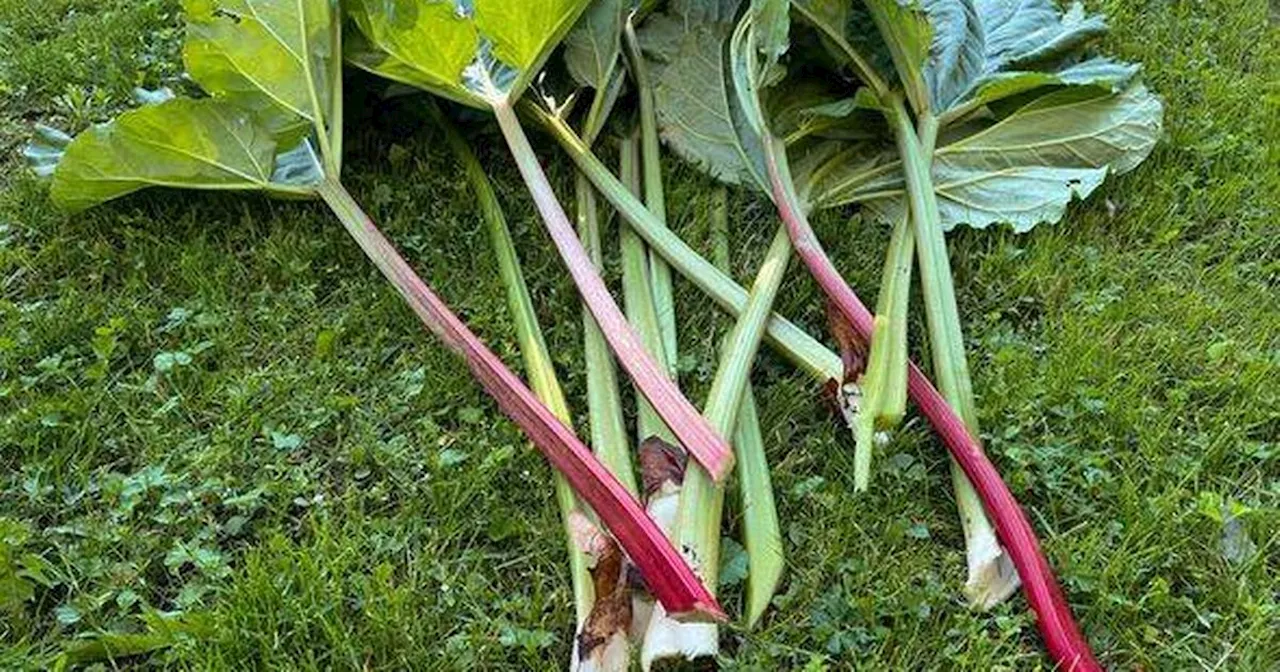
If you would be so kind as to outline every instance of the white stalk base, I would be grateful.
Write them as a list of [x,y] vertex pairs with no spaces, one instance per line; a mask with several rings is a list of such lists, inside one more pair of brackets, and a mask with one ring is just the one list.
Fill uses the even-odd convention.
[[690,661],[704,657],[715,657],[718,653],[718,627],[711,623],[680,623],[668,617],[660,604],[655,606],[641,650],[641,663],[643,671],[648,672],[655,661],[667,659],[681,659]]
[[976,491],[953,459],[951,465],[954,489],[965,536],[968,577],[963,590],[973,608],[986,611],[1001,603],[1017,592],[1022,583],[1008,553],[1001,546]]

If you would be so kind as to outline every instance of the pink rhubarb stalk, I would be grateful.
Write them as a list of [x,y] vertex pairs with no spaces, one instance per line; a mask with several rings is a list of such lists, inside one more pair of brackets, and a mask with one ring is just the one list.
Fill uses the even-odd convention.
[[420,278],[340,184],[327,180],[318,191],[366,254],[397,289],[425,326],[462,357],[484,389],[496,400],[501,410],[513,419],[607,527],[643,575],[650,591],[668,610],[694,620],[725,620],[725,615],[714,598],[630,492],[609,472],[580,440],[491,352]]
[[691,455],[704,467],[716,482],[721,482],[733,467],[733,455],[726,441],[715,431],[681,392],[649,353],[608,290],[555,195],[513,110],[507,102],[494,103],[493,109],[514,158],[548,230],[583,299],[620,362],[625,367],[638,389],[662,418]]

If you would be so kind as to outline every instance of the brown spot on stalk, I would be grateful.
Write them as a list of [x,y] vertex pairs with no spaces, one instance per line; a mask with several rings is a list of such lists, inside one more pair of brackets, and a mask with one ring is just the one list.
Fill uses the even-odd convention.
[[830,379],[823,385],[823,396],[831,411],[838,420],[850,425],[858,412],[859,398],[859,382],[866,369],[869,346],[839,309],[834,302],[827,302],[827,314],[830,331],[838,344],[844,369],[843,380]]
[[838,344],[844,368],[844,379],[841,383],[856,382],[866,369],[868,352],[868,345],[861,337],[856,330],[834,303],[829,301],[827,305],[827,315],[831,332]]
[[643,441],[639,449],[639,459],[645,499],[647,499],[662,488],[665,483],[682,484],[689,456],[682,448],[673,445],[653,435]]
[[631,590],[628,580],[628,562],[617,543],[583,516],[578,515],[573,522],[575,540],[583,551],[590,555],[594,564],[590,571],[596,598],[594,606],[578,638],[578,655],[580,660],[587,660],[601,647],[607,646],[609,642],[620,635],[625,638],[632,618],[631,607]]

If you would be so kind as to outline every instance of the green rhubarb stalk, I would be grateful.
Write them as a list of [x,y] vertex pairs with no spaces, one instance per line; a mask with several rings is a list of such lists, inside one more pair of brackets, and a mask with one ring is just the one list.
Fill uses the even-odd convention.
[[[623,35],[633,80],[637,90],[639,109],[643,195],[645,205],[658,221],[666,225],[667,215],[661,169],[661,152],[654,94],[651,81],[638,42],[633,21],[629,19],[625,24]],[[678,340],[671,269],[662,257],[654,251],[647,250],[649,257],[649,277],[654,309],[665,353],[669,373],[673,379],[677,377]]]
[[904,216],[894,228],[886,256],[880,292],[877,301],[875,326],[868,354],[866,369],[861,385],[863,394],[858,416],[854,421],[855,445],[854,491],[865,491],[869,484],[876,429],[887,429],[897,426],[904,416],[907,396],[907,312],[909,308],[910,284],[914,254],[914,233],[910,227],[909,216]]
[[[779,229],[757,275],[743,311],[726,339],[703,415],[721,435],[737,436],[739,410],[746,395],[750,372],[761,342],[792,251],[790,239],[784,227]],[[721,521],[724,496],[724,488],[716,484],[705,470],[691,463],[682,486],[675,524],[675,545],[683,552],[708,589],[715,592],[718,581]],[[653,619],[642,649],[641,661],[646,667],[655,659],[674,657],[693,658],[716,653],[718,646],[715,624],[679,624],[663,619]],[[770,541],[757,537],[762,577],[774,585],[781,570],[780,540]],[[754,487],[771,488],[767,481],[762,487],[759,476],[768,472],[760,451],[751,474]],[[751,503],[764,503],[753,492]],[[769,560],[769,546],[778,551]],[[755,604],[758,613],[765,608]]]
[[[737,459],[739,487],[744,525],[744,538],[749,568],[746,591],[746,626],[753,629],[767,609],[781,579],[785,563],[780,526],[754,392],[749,379],[745,384],[732,441]],[[713,261],[725,274],[730,272],[728,232],[727,188],[720,186],[714,191],[711,215],[711,236],[713,244]],[[769,255],[784,267],[791,253],[790,238],[782,228]]]
[[[584,357],[586,364],[588,415],[593,447],[601,459],[633,494],[640,495],[631,457],[631,448],[626,428],[615,359],[599,326],[589,308],[583,306],[584,340]],[[578,236],[598,272],[603,273],[604,257],[598,203],[595,191],[582,173],[575,175],[576,220]],[[583,136],[588,143],[593,142],[603,127],[617,98],[608,87],[595,90],[587,116],[583,123]]]
[[[639,495],[624,418],[615,361],[599,327],[589,310],[583,307],[584,338],[584,357],[586,365],[588,413],[593,448],[605,464],[633,494]],[[594,191],[585,177],[579,174],[575,182],[577,222],[579,236],[597,268],[603,269],[603,251],[600,232],[598,207]]]
[[[925,110],[918,119],[919,133],[912,125],[900,98],[887,111],[901,154],[916,237],[923,299],[925,303],[934,373],[942,396],[962,420],[974,441],[978,442],[981,435],[951,269],[932,179],[932,156],[938,130],[937,118]],[[1003,601],[1018,588],[1019,578],[1011,559],[1001,546],[992,524],[972,483],[952,456],[950,463],[954,492],[966,540],[968,572],[965,591],[972,603],[981,608],[988,608]]]
[[[661,365],[667,365],[668,359],[653,297],[648,254],[643,240],[629,227],[622,226],[619,233],[622,263],[622,283],[625,308],[629,321],[639,334],[645,347]],[[640,442],[656,437],[672,445],[678,445],[673,434],[653,408],[642,396],[637,395],[637,429]],[[640,150],[638,139],[633,135],[620,141],[620,179],[637,195],[641,189]]]
[[922,290],[935,369],[934,373],[939,389],[976,436],[977,418],[968,366],[965,355],[954,284],[931,175],[931,159],[924,154],[921,142],[901,100],[894,100],[888,112],[903,163],[915,236]]
[[[513,318],[517,340],[529,383],[535,394],[562,423],[571,427],[573,423],[565,396],[557,378],[549,351],[535,311],[506,218],[486,172],[454,124],[447,118],[434,100],[427,100],[427,109],[439,128],[444,131],[446,142],[464,168],[464,172],[474,191],[486,224],[507,297],[508,308]],[[595,602],[587,555],[575,545],[571,521],[572,514],[581,509],[576,497],[563,476],[557,473],[555,477],[555,490],[568,545],[576,616],[579,629],[585,624]],[[626,479],[608,461],[602,460],[627,485]],[[634,477],[628,487],[634,493]]]

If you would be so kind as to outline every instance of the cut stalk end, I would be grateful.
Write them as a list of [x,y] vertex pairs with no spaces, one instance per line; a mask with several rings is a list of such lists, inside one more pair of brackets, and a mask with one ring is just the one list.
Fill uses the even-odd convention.
[[965,538],[968,577],[963,590],[972,608],[983,611],[989,610],[1004,601],[1017,591],[1021,584],[1020,578],[1009,554],[1000,543],[978,495],[953,459],[951,465],[953,485]]
[[871,471],[872,454],[875,442],[874,421],[860,417],[855,433],[854,486],[854,491],[858,493],[866,492],[869,486]]
[[964,587],[964,592],[972,608],[981,611],[987,611],[1002,603],[1016,593],[1022,584],[1016,569],[1008,555],[996,544],[996,557],[978,557],[983,554],[980,549],[977,554],[972,547],[967,554],[968,566],[968,578]]
[[693,661],[702,658],[715,657],[719,653],[717,625],[710,623],[681,623],[657,609],[655,613],[641,649],[641,667],[647,672],[651,669],[656,661],[677,660]]

